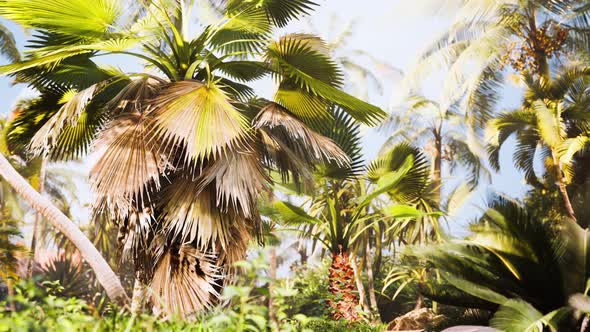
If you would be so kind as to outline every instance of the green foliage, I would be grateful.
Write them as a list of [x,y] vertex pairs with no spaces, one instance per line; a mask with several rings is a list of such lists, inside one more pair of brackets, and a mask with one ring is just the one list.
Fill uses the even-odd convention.
[[370,325],[365,323],[349,323],[342,321],[337,321],[326,319],[313,319],[304,325],[305,328],[311,331],[318,332],[338,332],[342,331],[359,332],[376,332],[385,331],[386,326],[381,325],[375,326]]
[[296,270],[293,278],[294,282],[293,288],[297,291],[297,296],[292,297],[287,299],[287,313],[292,315],[299,313],[307,316],[328,319],[330,316],[330,309],[327,300],[331,295],[328,288],[329,284],[328,275],[328,271],[330,263],[329,259],[324,259],[320,266],[314,267],[306,265]]

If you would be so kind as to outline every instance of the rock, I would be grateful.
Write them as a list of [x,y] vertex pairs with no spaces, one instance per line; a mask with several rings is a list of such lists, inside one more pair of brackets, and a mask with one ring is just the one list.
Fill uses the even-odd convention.
[[433,327],[441,323],[445,318],[443,315],[438,315],[428,308],[422,308],[420,309],[416,309],[405,314],[405,315],[398,317],[388,324],[387,331],[422,331],[429,327]]

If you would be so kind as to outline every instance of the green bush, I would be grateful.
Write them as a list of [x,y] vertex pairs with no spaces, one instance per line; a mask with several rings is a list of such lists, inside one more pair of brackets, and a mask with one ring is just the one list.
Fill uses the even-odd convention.
[[302,314],[311,317],[317,317],[328,318],[330,315],[330,309],[326,300],[332,296],[328,288],[328,275],[329,261],[325,259],[319,267],[302,266],[295,271],[295,277],[292,278],[293,282],[293,287],[297,295],[286,299],[287,311],[288,315]]

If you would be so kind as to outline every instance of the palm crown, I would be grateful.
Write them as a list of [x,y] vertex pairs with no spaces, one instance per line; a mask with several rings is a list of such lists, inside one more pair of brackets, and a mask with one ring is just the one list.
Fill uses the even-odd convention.
[[[279,172],[283,179],[304,179],[319,163],[331,168],[351,169],[351,161],[346,152],[346,136],[336,132],[332,139],[322,135],[340,122],[374,124],[383,117],[383,111],[341,91],[342,73],[325,52],[325,46],[319,37],[300,34],[286,35],[273,42],[273,30],[310,11],[315,4],[308,0],[223,1],[221,15],[193,36],[191,20],[192,1],[164,0],[143,2],[133,18],[124,16],[121,2],[114,0],[37,1],[19,0],[0,3],[0,14],[36,31],[31,50],[22,62],[0,68],[0,72],[14,75],[38,88],[41,94],[38,100],[18,115],[10,137],[13,142],[29,143],[32,151],[60,159],[79,157],[94,143],[99,158],[90,175],[96,197],[95,212],[108,214],[121,228],[123,242],[141,277],[153,290],[152,303],[159,310],[187,315],[215,305],[233,261],[243,258],[250,237],[259,233],[260,219],[256,204],[258,195],[271,189],[269,171]],[[96,64],[94,58],[111,54],[125,54],[145,62],[145,72],[130,73]],[[246,83],[271,76],[278,85],[272,101],[256,98],[254,90]]]

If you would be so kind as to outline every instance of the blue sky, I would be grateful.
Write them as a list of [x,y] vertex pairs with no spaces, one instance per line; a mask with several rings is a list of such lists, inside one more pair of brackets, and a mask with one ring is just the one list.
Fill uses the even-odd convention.
[[[436,36],[448,27],[450,19],[443,14],[424,11],[420,4],[430,0],[367,0],[363,1],[353,0],[326,0],[318,1],[321,5],[311,18],[291,25],[287,30],[291,32],[306,32],[313,31],[329,41],[338,35],[348,24],[351,20],[355,22],[352,34],[348,40],[347,53],[353,54],[355,50],[361,50],[390,65],[403,71],[408,71],[422,49]],[[463,234],[461,225],[476,215],[489,192],[502,192],[514,197],[520,197],[527,190],[522,181],[522,175],[515,171],[511,162],[511,152],[509,148],[504,151],[501,159],[502,173],[493,175],[492,185],[484,185],[474,196],[471,202],[467,205],[453,229]],[[13,86],[8,78],[0,78],[1,113],[7,114],[17,100],[22,97],[31,94],[22,86]],[[385,90],[382,96],[371,93],[371,101],[387,110],[393,95],[399,92],[399,78],[381,73],[379,79],[384,82]],[[371,130],[363,134],[364,149],[367,159],[374,158],[386,137]],[[116,56],[101,60],[126,69],[140,70],[140,66],[129,58]],[[432,77],[423,92],[427,95],[436,98],[441,85],[436,77]],[[26,44],[26,37],[22,30],[10,22],[0,21],[13,31],[21,48]],[[503,95],[503,105],[508,107],[519,102],[519,94],[509,88]],[[82,197],[89,196],[87,185],[81,185]],[[83,220],[86,213],[83,207],[77,212]],[[88,168],[88,163],[77,167]],[[265,91],[268,87],[262,86],[260,90]],[[338,19],[332,21],[332,16]]]

